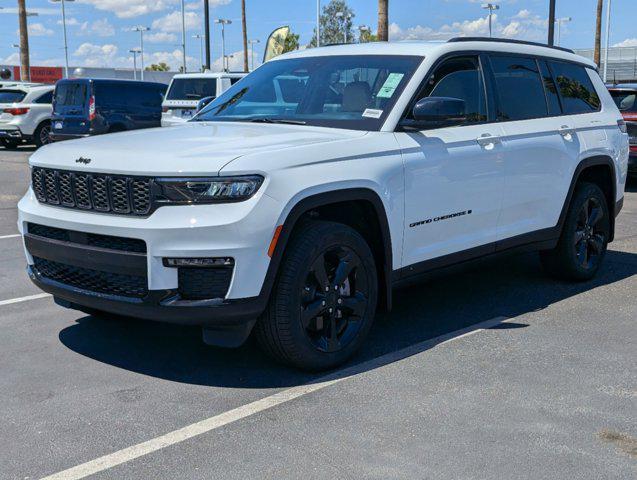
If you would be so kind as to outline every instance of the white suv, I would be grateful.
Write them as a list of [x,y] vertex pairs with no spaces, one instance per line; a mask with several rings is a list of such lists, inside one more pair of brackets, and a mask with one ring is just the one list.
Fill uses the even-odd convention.
[[54,89],[53,85],[24,84],[8,85],[0,89],[0,144],[7,148],[13,149],[24,143],[34,144],[39,147],[50,142],[49,136],[52,112],[52,98]]
[[[391,309],[393,288],[431,271],[470,260],[516,250],[539,250],[546,269],[553,275],[578,281],[592,279],[601,264],[623,201],[629,139],[621,116],[591,62],[566,50],[525,43],[462,39],[446,43],[370,44],[326,47],[287,54],[264,64],[201,111],[191,122],[171,129],[144,130],[51,145],[31,156],[32,186],[19,204],[19,221],[32,280],[64,306],[88,312],[102,312],[202,326],[207,344],[240,346],[253,330],[260,344],[275,358],[304,369],[326,369],[345,361],[362,344],[378,308]],[[277,96],[274,85],[283,85],[284,93]]]
[[165,99],[162,104],[162,118],[161,123],[163,127],[179,125],[193,118],[201,101],[208,102],[220,95],[246,75],[244,73],[208,72],[198,73],[179,74],[174,76],[168,88]]

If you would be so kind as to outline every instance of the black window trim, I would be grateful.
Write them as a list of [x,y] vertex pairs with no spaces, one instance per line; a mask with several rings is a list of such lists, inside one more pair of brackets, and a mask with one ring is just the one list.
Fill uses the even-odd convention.
[[[516,122],[549,118],[558,118],[567,116],[592,114],[601,112],[603,108],[600,95],[593,82],[594,91],[600,98],[600,106],[598,110],[589,112],[572,114],[564,112],[562,96],[553,71],[550,64],[551,61],[573,64],[598,73],[598,69],[586,63],[542,55],[486,50],[460,50],[441,55],[425,74],[422,80],[399,119],[394,129],[395,133],[405,131],[401,126],[402,121],[407,118],[424,88],[429,77],[446,60],[456,57],[467,57],[471,56],[478,57],[483,78],[487,103],[487,121],[461,125],[457,125],[444,128],[455,128],[464,126],[483,125],[494,123],[503,123]],[[490,56],[516,56],[535,60],[542,78],[541,71],[539,67],[539,61],[544,60],[556,87],[559,101],[561,114],[557,115],[549,115],[548,98],[546,98],[547,104],[547,116],[531,118],[520,120],[510,120],[498,121],[495,114],[497,110],[497,95],[495,89],[495,79],[490,61]],[[543,88],[545,88],[543,80],[542,82]]]

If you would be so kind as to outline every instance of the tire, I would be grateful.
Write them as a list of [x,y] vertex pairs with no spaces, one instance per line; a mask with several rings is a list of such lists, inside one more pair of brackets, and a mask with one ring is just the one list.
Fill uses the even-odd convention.
[[10,150],[16,150],[18,147],[18,142],[16,142],[12,140],[2,139],[1,141],[0,139],[1,144],[5,149]]
[[377,303],[378,287],[376,267],[372,252],[362,236],[344,224],[322,221],[312,221],[302,225],[292,238],[284,255],[268,306],[255,325],[255,336],[262,349],[278,361],[307,371],[318,371],[332,368],[343,363],[356,352],[364,340],[372,325]]
[[606,199],[600,187],[593,183],[583,182],[577,186],[570,205],[559,242],[555,249],[541,252],[540,256],[542,264],[546,271],[554,277],[567,280],[584,281],[592,279],[599,269],[606,253],[608,241],[610,234],[610,217]]
[[50,136],[51,126],[49,122],[44,122],[38,126],[34,133],[33,138],[34,143],[37,149],[45,145],[51,143]]

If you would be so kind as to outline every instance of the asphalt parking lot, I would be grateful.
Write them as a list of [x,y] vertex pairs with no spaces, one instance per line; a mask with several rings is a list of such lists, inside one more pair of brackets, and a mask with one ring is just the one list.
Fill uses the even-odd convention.
[[326,375],[306,375],[274,364],[251,344],[234,351],[202,346],[198,329],[118,319],[99,319],[55,306],[50,297],[23,299],[40,293],[26,278],[20,237],[16,236],[16,203],[28,184],[28,149],[12,152],[0,150],[0,419],[0,479],[79,478],[175,479],[322,478],[539,479],[635,479],[637,470],[637,183],[629,184],[616,235],[600,275],[593,282],[578,284],[559,283],[544,276],[533,253],[495,264],[487,264],[398,292],[393,313],[379,315],[363,351],[343,369]]

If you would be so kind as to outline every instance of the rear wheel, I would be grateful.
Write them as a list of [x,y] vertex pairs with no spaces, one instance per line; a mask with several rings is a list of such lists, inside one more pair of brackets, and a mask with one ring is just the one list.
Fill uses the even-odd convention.
[[334,367],[346,361],[360,347],[372,324],[377,302],[377,275],[373,255],[365,240],[354,230],[342,224],[318,221],[304,224],[291,240],[280,268],[280,272],[268,307],[257,323],[255,331],[258,342],[265,351],[279,361],[305,370],[321,370]]
[[39,148],[44,145],[51,143],[50,137],[51,127],[49,122],[45,122],[38,127],[34,133],[34,143],[38,149]]
[[606,252],[610,233],[610,216],[605,196],[601,189],[595,184],[585,182],[578,185],[569,208],[560,240],[555,250],[541,252],[541,258],[543,265],[548,272],[554,276],[564,279],[581,281],[592,279],[599,269]]

